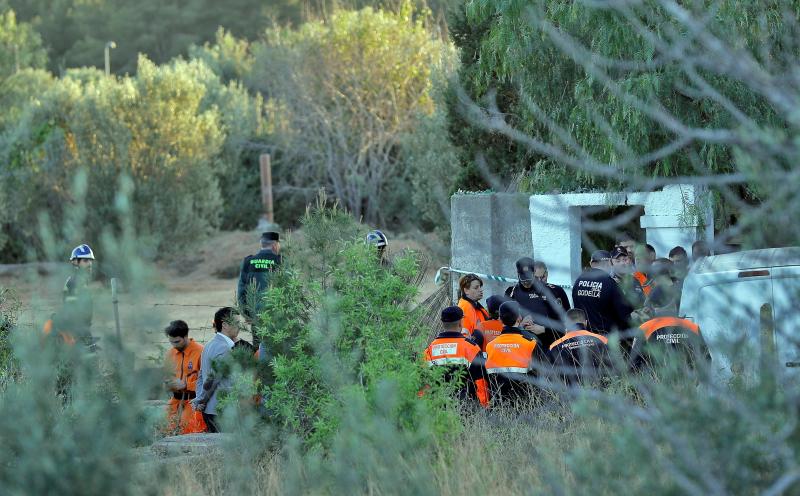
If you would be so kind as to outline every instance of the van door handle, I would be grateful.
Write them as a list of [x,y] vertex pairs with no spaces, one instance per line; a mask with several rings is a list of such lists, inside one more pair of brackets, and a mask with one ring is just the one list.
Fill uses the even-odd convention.
[[796,368],[800,367],[800,362],[786,362],[785,366],[791,368]]

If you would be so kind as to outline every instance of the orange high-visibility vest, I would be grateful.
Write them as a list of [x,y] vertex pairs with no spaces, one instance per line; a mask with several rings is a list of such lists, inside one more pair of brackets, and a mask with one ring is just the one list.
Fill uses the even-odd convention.
[[633,273],[633,277],[637,280],[642,288],[643,292],[645,296],[649,296],[653,288],[653,281],[648,282],[647,276],[642,272],[637,271]]
[[584,330],[568,331],[564,336],[554,342],[550,345],[549,349],[552,350],[557,346],[562,343],[570,339],[577,337],[583,336],[587,336],[592,337],[598,339],[605,344],[608,344],[608,339],[604,336]]
[[486,354],[486,370],[489,375],[503,373],[519,373],[526,374],[532,369],[532,355],[539,342],[527,338],[521,334],[517,333],[503,333],[492,341],[487,347]]
[[471,302],[461,297],[457,305],[462,309],[464,316],[462,325],[471,335],[479,323],[490,319],[487,309],[482,308],[479,310],[475,308]]
[[679,327],[687,329],[696,335],[700,335],[700,329],[697,324],[689,320],[676,317],[656,317],[644,323],[639,328],[644,332],[646,340],[649,340],[652,335],[659,330],[666,327]]
[[[64,331],[59,331],[58,333],[63,342],[68,345],[71,346],[75,345],[76,341],[75,337],[69,333]],[[45,323],[43,327],[43,332],[47,337],[52,333],[54,326],[53,319],[48,319]]]
[[498,319],[492,319],[480,322],[477,326],[477,329],[481,331],[484,337],[482,351],[486,351],[487,345],[501,334],[504,326],[502,322]]
[[167,361],[172,370],[172,373],[175,379],[186,381],[187,386],[186,391],[195,391],[198,375],[200,368],[200,361],[203,349],[202,345],[191,339],[183,351],[172,348],[167,352]]
[[172,348],[167,352],[166,365],[175,379],[186,381],[186,389],[182,392],[174,393],[167,406],[168,432],[177,430],[182,434],[187,434],[205,432],[207,428],[200,414],[192,409],[189,401],[195,397],[196,385],[198,377],[203,346],[191,339],[183,351]]
[[[438,337],[425,349],[425,360],[429,366],[453,366],[469,368],[473,361],[481,351],[477,345],[461,336],[456,337]],[[489,400],[488,386],[485,379],[479,378],[474,381],[475,383],[476,394],[481,405],[487,408]]]

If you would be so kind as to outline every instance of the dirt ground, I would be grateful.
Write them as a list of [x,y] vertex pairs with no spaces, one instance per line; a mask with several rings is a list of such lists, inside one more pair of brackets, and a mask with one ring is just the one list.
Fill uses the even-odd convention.
[[[181,319],[189,324],[191,337],[200,342],[205,342],[213,337],[211,322],[217,308],[235,304],[238,271],[242,258],[258,251],[258,233],[237,231],[221,233],[198,246],[193,257],[184,258],[180,264],[159,264],[155,271],[154,283],[147,291],[136,294],[122,292],[119,296],[119,308],[121,336],[128,348],[135,351],[137,363],[140,367],[159,363],[169,345],[162,329],[172,320]],[[19,314],[20,330],[40,333],[44,323],[61,304],[61,292],[70,267],[65,263],[63,269],[56,271],[21,267],[17,270],[0,272],[0,286],[14,289],[22,306]],[[113,337],[116,329],[110,288],[96,282],[93,286],[95,307],[92,334],[101,338],[101,348],[105,338]],[[423,300],[436,289],[433,279],[436,269],[446,262],[432,259],[431,266],[423,281],[419,301]],[[410,248],[424,252],[430,256],[423,243],[402,236],[389,245],[392,251]],[[241,338],[252,341],[251,334],[243,332]]]

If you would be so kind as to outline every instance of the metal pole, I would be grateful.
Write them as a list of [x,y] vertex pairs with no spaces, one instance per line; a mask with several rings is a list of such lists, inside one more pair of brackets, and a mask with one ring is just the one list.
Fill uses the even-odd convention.
[[119,346],[121,346],[121,332],[119,314],[118,305],[118,301],[117,278],[111,278],[110,283],[111,283],[112,301],[114,313],[117,339]]
[[274,224],[273,198],[272,189],[271,166],[271,158],[270,154],[262,154],[260,157],[260,169],[261,183],[262,203],[264,210],[264,216],[270,224]]
[[105,61],[105,75],[110,77],[110,50],[116,48],[116,42],[110,41],[106,43],[104,51]]

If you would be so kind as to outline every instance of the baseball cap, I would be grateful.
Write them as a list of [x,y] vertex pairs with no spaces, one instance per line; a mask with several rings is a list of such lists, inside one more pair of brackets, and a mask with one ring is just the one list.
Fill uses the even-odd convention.
[[611,259],[611,255],[608,251],[604,250],[598,250],[593,252],[591,256],[591,262],[607,261]]
[[461,308],[457,306],[451,306],[443,309],[441,313],[441,321],[444,323],[451,323],[456,322],[463,318],[464,314]]
[[625,248],[620,246],[616,246],[610,253],[610,258],[612,259],[616,259],[625,256],[629,256],[629,254]]
[[502,304],[508,301],[511,301],[511,299],[503,295],[492,295],[487,298],[486,302],[486,306],[488,311],[492,316],[499,315],[499,309]]
[[516,261],[516,267],[518,276],[521,281],[530,281],[534,279],[534,260],[529,257],[523,257]]
[[260,237],[261,241],[267,242],[268,241],[279,241],[280,237],[278,232],[271,231],[269,232],[263,232]]

